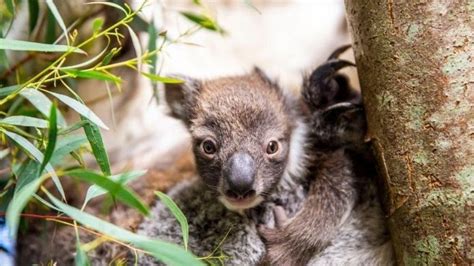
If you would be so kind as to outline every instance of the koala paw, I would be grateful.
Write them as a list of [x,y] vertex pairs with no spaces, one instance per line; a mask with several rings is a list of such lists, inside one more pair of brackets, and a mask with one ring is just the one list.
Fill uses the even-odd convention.
[[287,239],[285,236],[284,226],[288,220],[285,210],[280,206],[276,206],[273,208],[273,212],[275,220],[275,228],[270,228],[262,224],[258,226],[258,232],[260,236],[265,243],[267,248],[267,252],[264,258],[261,260],[260,265],[277,265],[290,266],[297,265],[296,261],[293,260],[291,255],[291,250],[289,250],[288,245]]
[[266,253],[263,259],[261,260],[259,265],[263,265],[268,266],[272,265],[293,266],[297,266],[298,264],[294,257],[292,251],[288,248],[288,244],[285,240],[283,232],[280,231],[280,229],[270,229],[266,227],[259,227],[259,232],[264,241],[266,245]]

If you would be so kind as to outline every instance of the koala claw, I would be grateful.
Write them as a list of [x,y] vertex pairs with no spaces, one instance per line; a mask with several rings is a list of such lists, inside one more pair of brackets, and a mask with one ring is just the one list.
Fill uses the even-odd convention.
[[273,212],[275,219],[275,224],[277,228],[280,228],[287,222],[288,218],[286,214],[286,212],[282,206],[274,206],[273,211]]
[[283,228],[284,224],[288,221],[288,216],[287,218],[286,212],[282,206],[277,205],[272,208],[275,222],[275,228],[270,228],[266,225],[264,224],[260,224],[257,228],[258,231],[263,240],[268,244],[278,242],[277,239],[281,236],[281,232],[280,232]]

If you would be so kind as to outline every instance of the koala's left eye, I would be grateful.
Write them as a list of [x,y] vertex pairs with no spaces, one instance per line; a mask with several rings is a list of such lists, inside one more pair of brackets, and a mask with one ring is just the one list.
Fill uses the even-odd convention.
[[279,147],[278,142],[274,140],[270,141],[269,141],[267,145],[266,152],[266,153],[270,155],[274,154],[278,151]]
[[202,150],[208,155],[214,155],[212,154],[216,153],[217,149],[215,142],[209,139],[207,139],[203,141],[201,147],[202,145]]

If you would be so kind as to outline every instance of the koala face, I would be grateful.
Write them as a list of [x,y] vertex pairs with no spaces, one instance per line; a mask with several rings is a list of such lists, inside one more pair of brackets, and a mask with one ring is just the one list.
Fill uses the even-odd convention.
[[[234,210],[242,210],[256,206],[270,193],[283,176],[288,161],[290,146],[290,139],[293,126],[284,97],[277,87],[266,79],[262,73],[257,70],[250,75],[225,78],[201,82],[193,88],[184,89],[182,98],[185,102],[180,105],[174,100],[175,107],[173,112],[183,119],[189,127],[193,143],[193,148],[198,172],[203,181],[217,194],[217,198],[228,208]],[[167,97],[173,109],[172,97]]]

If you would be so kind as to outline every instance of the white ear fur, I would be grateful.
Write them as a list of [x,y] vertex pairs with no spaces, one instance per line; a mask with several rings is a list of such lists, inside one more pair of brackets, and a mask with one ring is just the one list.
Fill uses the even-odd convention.
[[287,164],[282,180],[290,184],[294,184],[294,179],[302,179],[306,173],[306,169],[307,159],[305,151],[306,147],[307,139],[307,133],[308,131],[307,126],[302,120],[298,120],[295,127],[292,132],[290,139],[290,147]]

